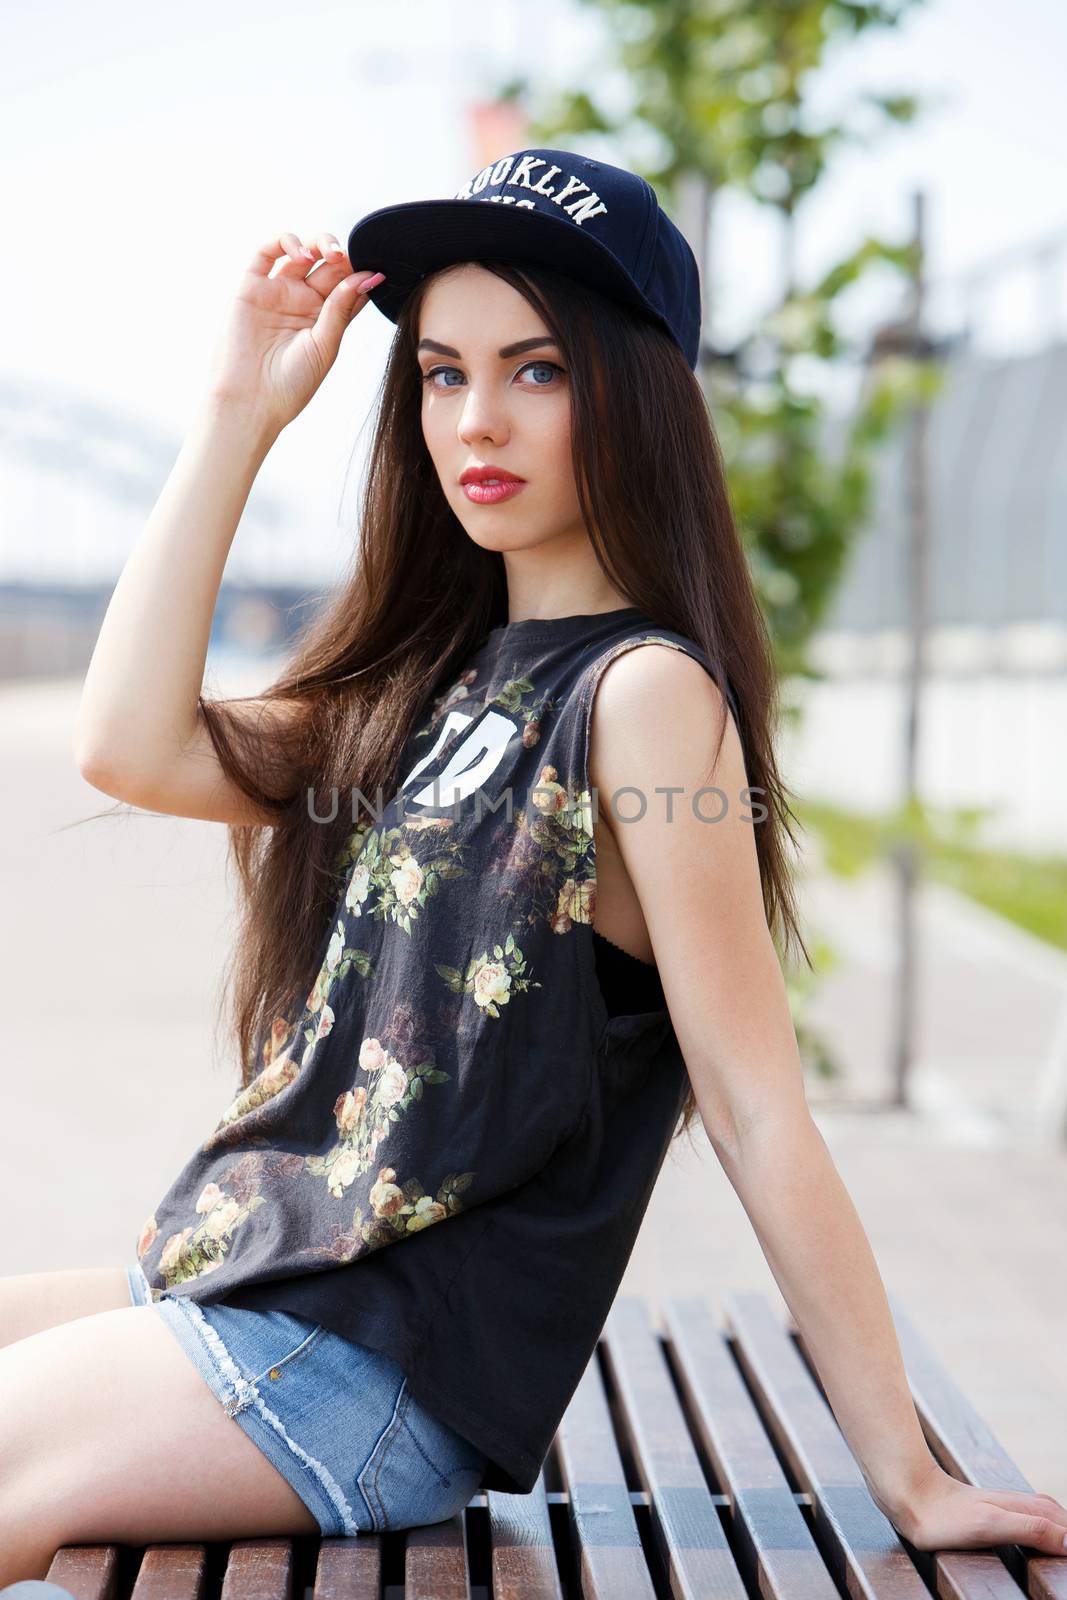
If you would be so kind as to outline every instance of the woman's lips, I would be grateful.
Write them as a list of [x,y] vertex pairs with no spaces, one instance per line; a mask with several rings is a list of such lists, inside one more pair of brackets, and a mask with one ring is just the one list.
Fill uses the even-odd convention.
[[462,486],[469,501],[481,504],[491,504],[511,498],[525,486],[525,480],[511,480],[493,484],[471,481]]

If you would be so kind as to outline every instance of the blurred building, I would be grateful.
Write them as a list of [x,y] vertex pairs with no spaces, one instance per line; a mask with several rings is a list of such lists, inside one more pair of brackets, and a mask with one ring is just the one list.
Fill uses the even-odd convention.
[[[929,535],[928,610],[919,740],[920,790],[932,806],[977,814],[979,836],[986,846],[1067,852],[1067,624],[1067,342],[1013,356],[984,354],[964,341],[946,363],[942,390],[930,409],[927,498]],[[875,470],[872,514],[852,550],[845,575],[809,653],[822,679],[804,690],[804,726],[789,751],[792,781],[804,792],[850,809],[877,814],[900,799],[906,712],[906,671],[911,643],[908,612],[909,472],[907,429],[881,449]],[[829,450],[842,427],[839,422],[826,433]]]
[[[144,425],[139,419],[49,387],[5,378],[0,386],[0,679],[83,673],[109,599],[123,565],[172,468],[181,441]],[[241,652],[279,649],[302,618],[307,545],[298,512],[256,483],[241,523],[250,533],[231,550],[211,644]]]
[[[960,351],[947,366],[945,386],[931,410],[929,499],[931,536],[930,621],[940,636],[933,641],[939,667],[964,671],[986,664],[1067,671],[1067,342],[1013,358]],[[827,630],[860,635],[865,642],[854,660],[878,665],[880,636],[903,628],[907,617],[906,436],[902,430],[881,452],[875,480],[875,504],[869,527],[857,546],[826,623]]]

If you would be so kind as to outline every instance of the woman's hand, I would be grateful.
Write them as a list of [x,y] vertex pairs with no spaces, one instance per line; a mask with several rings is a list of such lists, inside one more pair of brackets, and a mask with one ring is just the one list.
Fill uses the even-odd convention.
[[1067,1533],[1067,1508],[1048,1494],[994,1489],[964,1484],[934,1462],[911,1497],[906,1514],[899,1516],[886,1513],[903,1536],[918,1550],[931,1551],[1017,1544],[1046,1554],[1064,1556]]
[[[210,385],[211,399],[248,409],[262,426],[280,432],[307,404],[334,363],[345,328],[368,302],[367,289],[382,281],[385,275],[366,269],[353,273],[345,251],[332,234],[319,234],[308,248],[295,233],[287,232],[263,245],[254,256],[239,287],[230,316],[217,345]],[[280,269],[272,274],[275,263],[284,256]]]

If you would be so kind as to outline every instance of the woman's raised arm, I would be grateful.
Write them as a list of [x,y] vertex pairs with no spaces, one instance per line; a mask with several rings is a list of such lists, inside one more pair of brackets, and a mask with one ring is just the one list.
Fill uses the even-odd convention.
[[[342,246],[328,233],[306,248],[295,234],[286,233],[257,251],[240,285],[219,345],[211,380],[169,476],[112,594],[83,685],[75,738],[75,757],[83,777],[101,791],[144,808],[240,825],[271,822],[222,771],[198,707],[212,623],[226,560],[256,475],[279,433],[310,399],[334,362],[343,332],[368,299],[356,286],[380,281],[380,276],[352,272]],[[287,711],[278,702],[246,701],[240,708],[266,736]],[[272,266],[284,255],[283,267],[271,277]]]

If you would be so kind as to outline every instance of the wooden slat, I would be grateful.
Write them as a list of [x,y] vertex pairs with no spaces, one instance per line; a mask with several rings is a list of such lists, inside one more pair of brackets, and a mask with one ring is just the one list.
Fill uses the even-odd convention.
[[235,1541],[231,1545],[221,1590],[221,1600],[291,1600],[294,1574],[294,1559],[292,1543],[289,1539],[251,1539]]
[[[650,1306],[635,1297],[618,1297],[599,1344],[614,1396],[606,1395],[595,1355],[563,1416],[554,1447],[564,1491],[550,1497],[565,1504],[577,1553],[582,1600],[653,1600],[658,1588],[648,1570],[641,1536],[645,1514],[674,1600],[747,1600],[736,1554],[750,1592],[765,1600],[835,1600],[836,1591],[869,1600],[978,1600],[1067,1600],[1067,1559],[1032,1555],[1019,1548],[913,1553],[877,1508],[821,1390],[797,1328],[779,1325],[763,1295],[740,1294],[725,1299],[726,1327],[717,1326],[705,1297],[664,1301],[665,1346]],[[915,1404],[931,1448],[944,1467],[967,1483],[1032,1493],[1031,1487],[890,1294],[890,1301]],[[471,1502],[487,1508],[492,1560],[492,1600],[563,1600],[543,1475],[530,1496],[488,1491]],[[465,1517],[406,1532],[405,1591],[410,1600],[471,1600]],[[291,1539],[236,1540],[228,1549],[221,1600],[295,1600],[296,1556]],[[376,1600],[381,1591],[383,1545],[377,1534],[318,1542],[315,1600]],[[129,1600],[205,1600],[213,1545],[153,1545],[146,1549]],[[61,1548],[47,1576],[79,1600],[128,1600],[119,1582],[124,1552],[114,1545]],[[616,1428],[640,1486],[628,1486]],[[810,1536],[803,1504],[817,1523],[818,1544]],[[727,1543],[720,1512],[729,1516],[732,1546]],[[692,1438],[675,1379],[694,1428]],[[708,1488],[702,1457],[718,1492]]]
[[470,1600],[470,1589],[464,1516],[459,1514],[448,1520],[407,1530],[405,1537],[405,1600]]
[[557,1430],[556,1445],[563,1483],[568,1495],[572,1533],[578,1546],[582,1600],[655,1600],[655,1591],[644,1554],[596,1356],[590,1360]]
[[316,1600],[378,1600],[381,1584],[382,1551],[380,1534],[367,1534],[351,1537],[323,1537],[318,1551],[313,1593]]
[[723,1331],[717,1326],[709,1304],[703,1298],[673,1299],[664,1302],[664,1320],[674,1353],[678,1379],[699,1441],[708,1458],[717,1482],[729,1497],[734,1542],[749,1588],[768,1600],[837,1600],[837,1590],[731,1355]]
[[119,1600],[118,1581],[120,1552],[116,1546],[108,1545],[62,1547],[58,1550],[49,1567],[47,1575],[48,1580],[69,1590],[76,1600]]
[[201,1600],[206,1583],[208,1550],[206,1544],[188,1544],[151,1545],[145,1549],[131,1593],[133,1600]]
[[[896,1294],[888,1296],[915,1406],[933,1453],[947,1470],[968,1484],[1033,1493],[1031,1484],[951,1377],[912,1321]],[[1067,1558],[1028,1553],[1024,1547],[1011,1546],[1018,1578],[1034,1600],[1067,1600]]]
[[486,1490],[489,1515],[494,1600],[563,1600],[550,1523],[543,1472],[530,1494],[519,1495],[497,1490]]
[[[732,1295],[726,1302],[728,1323],[735,1337],[737,1357],[776,1440],[801,1488],[812,1496],[813,1510],[831,1566],[851,1592],[862,1591],[885,1600],[926,1600],[928,1589],[891,1523],[876,1506],[840,1428],[785,1327],[778,1322],[763,1294]],[[966,1600],[1020,1600],[1021,1592],[995,1551],[941,1553],[936,1557],[938,1593]]]
[[745,1591],[682,1413],[657,1335],[644,1302],[636,1296],[618,1296],[611,1311],[603,1335],[605,1353],[621,1403],[637,1471],[649,1496],[653,1534],[676,1600],[745,1600]]

